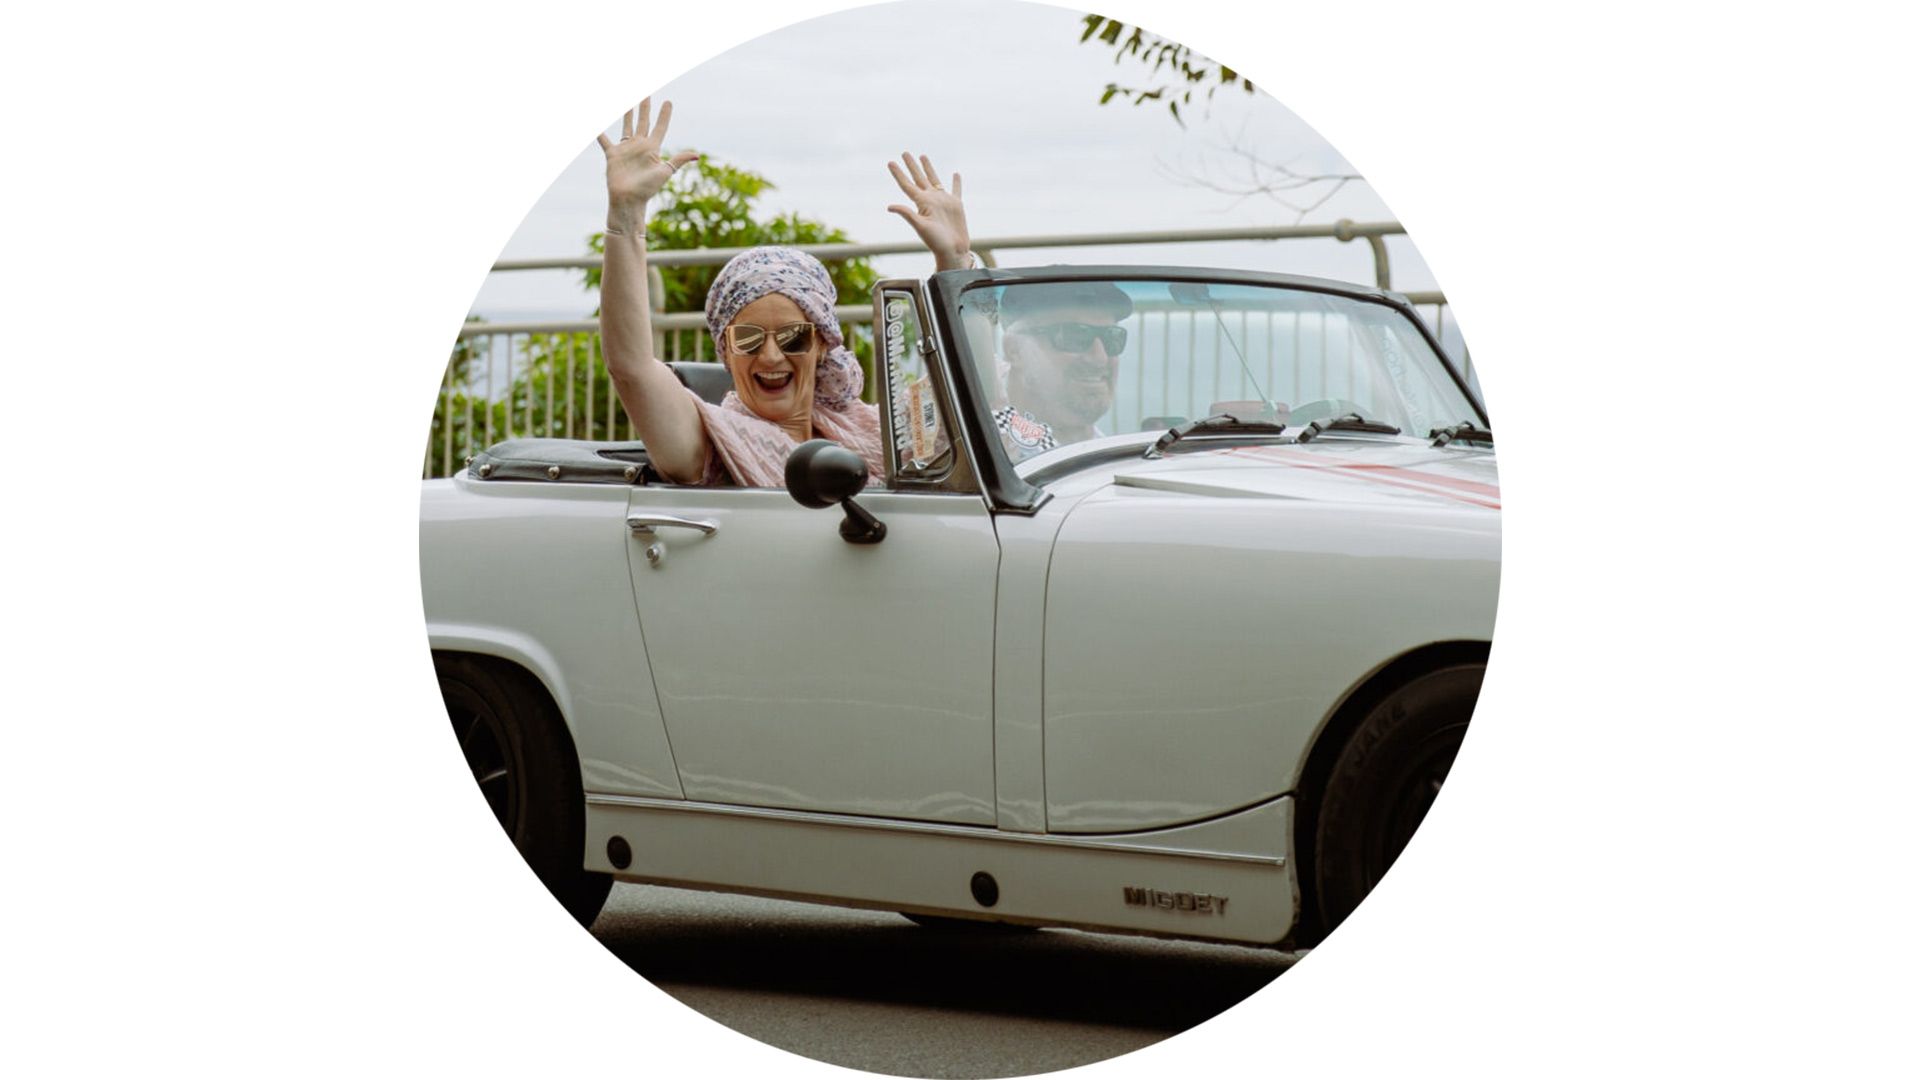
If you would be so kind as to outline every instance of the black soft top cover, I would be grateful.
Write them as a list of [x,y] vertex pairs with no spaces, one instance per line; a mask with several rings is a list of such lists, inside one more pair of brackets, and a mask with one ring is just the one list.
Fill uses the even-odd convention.
[[[528,437],[501,441],[476,454],[468,464],[468,475],[479,480],[528,480],[590,483],[644,484],[662,482],[650,468],[644,444],[638,441],[606,442],[570,439]],[[667,365],[685,384],[706,400],[718,404],[733,385],[722,363],[674,362]]]

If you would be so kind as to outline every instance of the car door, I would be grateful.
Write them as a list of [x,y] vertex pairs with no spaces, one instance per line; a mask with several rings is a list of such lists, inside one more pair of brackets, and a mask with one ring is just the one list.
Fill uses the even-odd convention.
[[[887,489],[871,488],[856,498],[888,529],[881,543],[852,544],[840,536],[841,511],[803,509],[785,490],[649,486],[632,490],[628,517],[636,521],[678,518],[698,525],[655,524],[629,538],[629,563],[646,653],[681,784],[690,801],[980,825],[995,822],[993,744],[993,626],[999,550],[990,513],[940,431],[898,438],[888,413],[888,444],[902,447]],[[919,415],[952,431],[947,402],[933,408],[925,373],[896,367],[901,392],[930,407]],[[946,471],[915,470],[912,450],[947,443]],[[916,307],[895,305],[893,322],[918,324]]]

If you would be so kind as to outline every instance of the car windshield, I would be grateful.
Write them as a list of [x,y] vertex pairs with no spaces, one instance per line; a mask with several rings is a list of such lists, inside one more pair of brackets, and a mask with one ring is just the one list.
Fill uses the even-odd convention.
[[1409,316],[1388,305],[1280,285],[1082,278],[1064,281],[979,285],[959,298],[966,362],[973,364],[1009,458],[1017,462],[1073,443],[1121,434],[1157,431],[1218,414],[1283,423],[1288,430],[1352,414],[1413,436],[1481,417]]

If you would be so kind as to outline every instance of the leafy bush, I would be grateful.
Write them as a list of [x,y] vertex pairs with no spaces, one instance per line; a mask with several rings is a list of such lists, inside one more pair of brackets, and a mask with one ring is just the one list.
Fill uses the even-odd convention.
[[[479,345],[471,338],[456,346],[449,368],[449,392],[438,397],[430,433],[426,475],[444,475],[449,458],[454,468],[487,444],[489,417],[494,441],[509,433],[600,440],[632,438],[631,429],[613,391],[595,333],[533,335],[518,339],[513,381],[502,397],[488,400]],[[756,173],[707,158],[680,169],[656,199],[646,227],[650,251],[849,242],[846,232],[794,213],[757,218],[754,203],[775,185]],[[668,312],[701,311],[718,266],[658,267],[662,287],[655,303]],[[860,303],[868,297],[878,276],[865,258],[825,263],[842,303]],[[867,400],[874,396],[871,327],[864,324],[848,328],[848,343],[867,374]],[[666,356],[713,361],[711,343],[704,331],[683,331]],[[600,269],[585,269],[583,287],[598,291]],[[604,232],[587,238],[591,253],[604,254]]]

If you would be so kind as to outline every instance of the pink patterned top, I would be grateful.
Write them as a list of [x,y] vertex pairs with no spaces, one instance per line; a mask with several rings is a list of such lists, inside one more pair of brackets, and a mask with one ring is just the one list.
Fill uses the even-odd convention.
[[[785,460],[798,443],[781,427],[749,411],[731,391],[719,406],[703,400],[689,388],[687,392],[694,397],[714,452],[709,454],[701,485],[724,485],[730,482],[753,487],[784,487]],[[868,462],[868,487],[884,483],[885,466],[877,406],[855,400],[842,409],[815,408],[812,426],[819,437],[829,438],[860,454]],[[828,361],[822,360],[820,377],[825,378]],[[861,374],[857,366],[852,369],[857,385]]]

